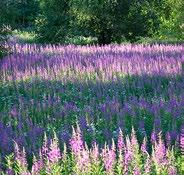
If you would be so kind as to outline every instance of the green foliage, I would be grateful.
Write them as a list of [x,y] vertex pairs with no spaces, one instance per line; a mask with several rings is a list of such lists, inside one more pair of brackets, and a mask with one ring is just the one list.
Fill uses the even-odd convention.
[[125,32],[126,38],[129,40],[133,41],[137,40],[141,37],[145,37],[152,36],[155,31],[159,28],[159,21],[157,11],[156,11],[154,2],[144,1],[133,1],[130,7],[129,12],[127,18],[127,32]]
[[67,0],[40,0],[40,5],[41,11],[42,13],[37,17],[36,22],[38,37],[39,41],[44,42],[52,42],[50,43],[57,42],[62,42],[65,40],[65,36],[69,33],[68,27],[69,21],[68,8],[69,10],[69,1]]
[[169,11],[167,13],[163,12],[161,16],[160,15],[161,26],[159,31],[158,34],[159,39],[163,39],[167,40],[170,39],[179,41],[183,41],[184,39],[184,1],[182,0],[166,0],[165,8]]
[[36,38],[37,40],[37,37],[36,33],[31,31],[25,30],[15,30],[13,31],[12,32],[13,38],[11,39],[15,39],[17,42],[22,43],[35,43],[37,42]]
[[39,0],[0,0],[0,5],[1,3],[0,10],[0,23],[8,25],[10,25],[13,27],[19,28],[22,27],[26,27],[30,25],[34,22],[35,18],[37,15],[39,11]]
[[[55,43],[89,44],[96,43],[96,41],[90,41],[85,38],[95,37],[99,44],[120,43],[127,41],[134,42],[142,42],[142,38],[145,38],[143,42],[150,42],[147,38],[154,40],[163,42],[167,41],[172,42],[184,41],[184,0],[131,0],[133,1],[127,0],[0,0],[0,24],[4,24],[12,26],[14,28],[26,28],[30,27],[37,33],[38,41],[44,43]],[[29,38],[25,40],[29,42]],[[34,38],[31,42],[35,42]]]
[[130,5],[129,1],[121,1],[113,0],[97,1],[99,0],[94,1],[84,0],[86,1],[75,0],[71,0],[71,7],[70,11],[76,21],[76,24],[82,28],[88,31],[90,35],[97,37],[98,39],[99,44],[107,44],[112,42],[113,41],[120,41],[125,30],[126,26],[126,19]]
[[2,58],[5,54],[6,56],[6,52],[7,54],[9,50],[5,45],[5,44],[8,38],[8,34],[12,33],[11,32],[11,29],[7,26],[3,25],[1,26],[0,27],[0,58]]

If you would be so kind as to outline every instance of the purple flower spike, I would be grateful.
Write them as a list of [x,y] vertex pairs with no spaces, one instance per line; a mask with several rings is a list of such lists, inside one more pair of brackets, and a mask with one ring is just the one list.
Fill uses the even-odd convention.
[[139,168],[135,168],[134,172],[133,170],[133,175],[141,175],[140,169]]
[[145,137],[141,146],[141,150],[144,154],[148,154],[147,149],[147,141],[146,137]]
[[100,163],[99,162],[99,155],[100,157],[99,150],[98,146],[95,142],[91,151],[91,155],[92,161],[96,164]]
[[80,151],[84,149],[84,146],[81,135],[80,130],[77,131],[77,133],[73,127],[73,134],[71,140],[70,138],[70,143],[72,151],[74,154],[78,154]]
[[136,136],[136,134],[134,128],[132,128],[131,139],[131,143],[134,148],[136,148],[138,146],[138,142]]
[[122,130],[120,128],[118,139],[118,148],[119,152],[123,152],[121,151],[125,149],[125,144],[124,143]]
[[177,174],[177,169],[175,167],[171,166],[170,168],[169,166],[168,175],[177,175],[178,173]]
[[184,154],[184,125],[183,125],[181,130],[180,139],[180,148],[183,154]]
[[6,174],[9,175],[14,175],[14,173],[12,169],[8,169],[7,171],[6,169]]
[[54,132],[54,137],[51,141],[50,148],[49,146],[48,158],[49,162],[53,163],[57,163],[61,158],[61,153],[59,148],[58,139],[55,133]]
[[113,144],[111,150],[106,144],[105,147],[102,151],[102,158],[104,163],[105,169],[108,174],[113,174],[113,171],[116,158],[114,143]]
[[33,163],[31,173],[34,175],[39,175],[42,168],[44,168],[43,160],[42,159],[36,160],[36,157],[33,158]]
[[166,158],[166,148],[162,140],[161,135],[162,134],[159,134],[159,138],[158,143],[156,141],[155,144],[153,154],[153,159],[157,166],[160,167],[165,166],[169,163],[168,162]]
[[168,148],[171,144],[171,137],[169,132],[167,132],[166,135],[166,144]]
[[18,145],[19,144],[15,143],[15,152],[14,150],[15,154],[15,159],[17,163],[19,169],[19,173],[27,173],[27,168],[28,166],[26,158],[26,154],[24,149],[24,147],[22,151],[20,150]]
[[43,145],[41,149],[41,156],[44,161],[48,160],[47,159],[48,154],[47,156],[49,148],[48,147],[48,142],[46,134],[44,136],[44,140]]
[[151,140],[152,144],[156,144],[155,143],[157,140],[157,136],[155,131],[153,129],[153,132],[151,134]]
[[13,107],[10,112],[11,116],[13,117],[17,117],[19,115],[18,111],[16,107]]

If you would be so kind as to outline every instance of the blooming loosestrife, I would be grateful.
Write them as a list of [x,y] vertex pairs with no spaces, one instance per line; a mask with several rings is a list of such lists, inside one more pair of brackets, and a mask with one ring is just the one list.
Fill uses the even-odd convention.
[[27,168],[28,167],[26,157],[25,149],[23,147],[23,151],[22,149],[21,151],[17,143],[15,143],[15,152],[14,150],[15,154],[15,161],[17,169],[16,168],[16,173],[24,175],[22,174],[29,174]]
[[61,154],[58,142],[58,139],[55,133],[54,132],[54,137],[51,141],[47,155],[47,157],[46,170],[47,174],[61,174],[62,169],[61,168],[60,164],[61,158]]
[[82,140],[80,128],[78,127],[76,132],[74,128],[73,129],[73,133],[72,137],[70,141],[71,149],[74,156],[75,162],[75,170],[77,174],[84,173],[90,171],[89,168],[90,170],[90,160],[89,151],[86,144],[84,147],[84,144]]
[[39,175],[42,169],[44,169],[44,167],[43,160],[41,158],[37,160],[35,156],[33,158],[33,163],[32,167],[31,172],[33,175]]
[[119,129],[118,144],[117,142],[118,153],[117,168],[117,174],[123,174],[123,168],[124,164],[123,160],[124,162],[123,158],[123,154],[125,150],[125,145],[123,135],[123,133],[121,129]]
[[[156,44],[150,45],[134,44],[120,45],[114,44],[103,46],[46,45],[26,44],[11,45],[13,53],[0,60],[0,171],[9,174],[22,173],[43,175],[48,174],[138,174],[184,174],[183,140],[184,102],[184,80],[183,71],[184,53],[183,45],[160,45]],[[13,151],[14,145],[14,140],[20,148],[17,152]],[[78,121],[78,129],[72,132],[72,126]],[[110,145],[112,138],[117,143],[116,148]],[[14,152],[14,157],[10,161],[6,158]],[[47,133],[48,138],[42,140],[44,133]],[[58,138],[52,136],[53,131],[57,133]],[[162,138],[159,138],[158,132],[162,132]],[[63,151],[63,144],[67,145]],[[131,127],[134,129],[131,136]],[[110,162],[109,157],[113,157]]]
[[[131,137],[126,136],[125,142],[123,136],[121,129],[117,143],[117,149],[113,140],[112,141],[112,145],[110,146],[106,144],[105,145],[101,152],[100,152],[96,143],[92,147],[89,151],[87,144],[83,143],[79,127],[77,130],[73,129],[73,134],[70,142],[70,146],[72,155],[68,152],[65,144],[64,147],[63,155],[61,158],[61,152],[58,146],[58,140],[55,133],[53,140],[52,138],[51,142],[49,147],[46,143],[46,136],[44,139],[44,145],[39,154],[43,154],[43,148],[48,147],[47,152],[48,156],[45,159],[45,164],[42,158],[44,156],[40,155],[38,159],[33,155],[33,161],[31,171],[28,171],[26,158],[24,148],[21,152],[17,144],[15,144],[15,158],[13,161],[12,158],[7,159],[7,168],[6,173],[9,174],[13,173],[24,174],[36,175],[41,174],[51,174],[56,175],[64,173],[81,175],[86,174],[107,174],[111,175],[116,174],[132,174],[136,175],[145,174],[145,175],[154,173],[160,175],[160,173],[164,173],[167,175],[176,175],[182,170],[179,169],[176,161],[174,149],[166,148],[159,133],[158,140],[153,146],[153,151],[151,156],[147,151],[146,144],[146,138],[144,138],[143,143],[139,147],[134,128],[132,131]],[[16,167],[12,166],[12,163],[16,165]],[[124,151],[122,152],[122,147],[124,147]]]
[[114,167],[116,159],[115,146],[114,141],[112,141],[112,148],[108,148],[110,147],[105,144],[104,149],[102,151],[102,158],[106,172],[107,174],[112,175],[114,174]]
[[54,137],[51,141],[48,153],[48,159],[49,163],[52,163],[50,164],[54,163],[58,163],[61,158],[61,154],[58,143],[58,140],[55,133],[54,136]]

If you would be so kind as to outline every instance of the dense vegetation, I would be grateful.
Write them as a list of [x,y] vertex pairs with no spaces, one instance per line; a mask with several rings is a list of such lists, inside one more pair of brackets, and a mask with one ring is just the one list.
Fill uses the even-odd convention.
[[[49,174],[51,170],[56,171],[69,171],[68,175],[76,172],[77,175],[89,174],[91,168],[82,170],[78,165],[86,160],[95,163],[99,162],[88,158],[90,154],[84,144],[77,140],[72,141],[72,126],[80,126],[80,138],[85,141],[91,150],[91,145],[97,143],[100,154],[105,142],[109,148],[105,148],[105,160],[102,155],[97,156],[100,160],[97,168],[101,168],[102,174],[106,171],[117,171],[117,167],[122,165],[118,171],[131,171],[127,174],[132,174],[137,166],[138,171],[146,173],[144,162],[150,160],[148,163],[151,169],[149,174],[160,174],[160,171],[170,175],[169,171],[173,169],[173,175],[182,174],[184,158],[181,153],[184,149],[184,77],[183,75],[184,55],[183,45],[146,45],[107,45],[102,47],[96,46],[76,46],[70,45],[66,46],[58,45],[34,45],[17,44],[13,46],[13,54],[0,61],[0,136],[1,140],[0,145],[1,166],[3,172],[10,169],[16,172],[24,172],[31,171],[32,162],[37,160],[43,163],[38,171],[43,171],[43,174]],[[118,157],[118,149],[111,147],[113,138],[117,146],[120,129],[126,137],[131,134],[132,126],[139,141],[130,141],[126,139],[126,149],[122,154],[123,163],[116,164]],[[63,144],[67,143],[67,162],[63,163],[64,159],[61,159],[60,150],[63,152]],[[145,137],[147,140],[146,153],[141,152],[139,148]],[[84,148],[72,156],[71,149],[77,145]],[[44,134],[47,135],[48,143],[44,146],[43,141]],[[42,145],[47,149],[46,153],[39,153],[41,149]],[[13,149],[15,143],[19,146],[19,151]],[[5,157],[10,154],[11,161],[5,160]],[[109,169],[105,167],[108,166],[108,159],[112,161]],[[87,162],[83,163],[90,167],[94,164]],[[46,154],[47,157],[42,161],[42,157]],[[53,136],[54,131],[58,139]],[[82,156],[75,159],[78,154]],[[53,165],[56,168],[48,168]],[[160,135],[162,135],[162,139],[159,140]],[[134,145],[136,150],[130,146]],[[113,158],[108,158],[112,154]]]
[[178,0],[0,0],[0,175],[106,175],[184,175],[184,170],[184,32],[184,0]]
[[0,59],[4,57],[9,51],[10,53],[10,48],[8,48],[8,45],[7,47],[6,43],[8,39],[8,35],[11,33],[11,29],[9,28],[8,27],[8,26],[0,25]]
[[80,36],[90,37],[88,36],[96,37],[99,44],[108,44],[112,42],[120,43],[126,41],[134,42],[146,37],[147,38],[164,41],[183,41],[184,37],[184,0],[141,0],[143,1],[135,0],[60,0],[1,0],[0,15],[0,24],[10,25],[14,28],[28,28],[36,32],[40,42],[64,43],[73,38]]

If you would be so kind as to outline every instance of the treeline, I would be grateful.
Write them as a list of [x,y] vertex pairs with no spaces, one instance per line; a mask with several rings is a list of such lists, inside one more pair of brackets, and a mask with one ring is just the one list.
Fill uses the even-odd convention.
[[184,0],[0,0],[0,24],[10,25],[13,28],[30,28],[36,32],[38,37],[38,40],[42,42],[59,43],[63,43],[67,38],[71,38],[77,36],[89,37],[88,36],[96,37],[99,44],[106,44],[114,42],[119,43],[125,41],[129,41],[133,42],[145,37],[161,39],[172,39],[180,41],[184,39]]

